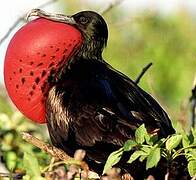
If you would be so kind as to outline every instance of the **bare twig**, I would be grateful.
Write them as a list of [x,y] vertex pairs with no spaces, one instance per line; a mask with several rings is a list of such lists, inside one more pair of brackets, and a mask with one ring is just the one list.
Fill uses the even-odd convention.
[[44,151],[57,158],[64,161],[69,161],[67,160],[74,159],[72,158],[66,154],[65,153],[65,152],[51,145],[47,144],[43,142],[37,138],[28,133],[24,132],[22,132],[22,138],[29,143],[30,143]]
[[[25,20],[26,14],[23,15],[16,20],[6,33],[0,40],[0,45],[5,41],[13,30],[17,27],[20,22],[25,22]],[[39,6],[38,7],[38,8],[42,8],[51,4],[59,0],[49,0],[49,1],[44,3]]]
[[111,3],[104,9],[100,11],[100,14],[104,15],[105,14],[113,8],[117,6],[123,2],[125,0],[115,0],[115,1]]
[[135,82],[137,85],[147,70],[152,66],[152,62],[150,63],[143,68],[141,72],[138,76],[135,81]]
[[89,168],[88,166],[85,162],[81,161],[76,160],[78,159],[73,158],[68,155],[63,151],[62,150],[55,147],[49,144],[47,144],[43,142],[37,138],[33,136],[28,133],[24,132],[22,132],[22,138],[29,143],[32,144],[37,147],[49,154],[58,159],[62,160],[66,162],[73,162],[73,164],[77,162],[81,162],[79,163],[80,164],[76,163],[81,166],[82,170],[83,168],[84,170],[88,175]]
[[194,128],[195,127],[196,115],[196,76],[193,84],[194,84],[192,91],[192,94],[190,98],[191,110],[191,127]]

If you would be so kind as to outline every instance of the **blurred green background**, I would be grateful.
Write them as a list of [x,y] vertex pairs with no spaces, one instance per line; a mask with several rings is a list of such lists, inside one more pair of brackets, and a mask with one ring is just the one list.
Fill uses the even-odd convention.
[[[107,22],[109,29],[109,36],[108,45],[104,52],[104,59],[114,67],[127,75],[134,80],[145,66],[151,61],[154,65],[149,69],[140,82],[140,86],[155,97],[166,110],[174,123],[179,121],[186,128],[188,127],[190,114],[189,107],[189,99],[193,85],[194,77],[196,74],[196,16],[190,15],[189,12],[182,8],[175,13],[165,15],[156,10],[142,11],[133,14],[126,11],[120,6],[116,6],[104,14],[104,17]],[[8,152],[14,152],[16,157],[22,158],[22,153],[24,146],[18,131],[29,131],[43,139],[47,138],[47,133],[44,126],[36,125],[29,121],[24,120],[25,118],[21,116],[13,106],[8,98],[3,85],[1,85],[0,94],[0,136],[1,144],[0,151],[4,161],[9,161],[5,158]],[[99,10],[101,6],[83,1],[78,2],[79,1],[69,1],[64,1],[59,3],[59,7],[63,8],[67,14],[72,14],[83,9]],[[10,170],[20,167],[20,163],[14,161],[15,165],[7,165]],[[32,147],[28,148],[32,151],[39,151]]]

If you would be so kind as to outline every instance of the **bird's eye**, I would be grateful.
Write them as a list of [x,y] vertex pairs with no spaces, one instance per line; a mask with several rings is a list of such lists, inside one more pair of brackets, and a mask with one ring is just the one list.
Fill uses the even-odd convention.
[[79,18],[79,22],[82,24],[86,24],[90,21],[87,20],[89,19],[87,18],[83,16]]

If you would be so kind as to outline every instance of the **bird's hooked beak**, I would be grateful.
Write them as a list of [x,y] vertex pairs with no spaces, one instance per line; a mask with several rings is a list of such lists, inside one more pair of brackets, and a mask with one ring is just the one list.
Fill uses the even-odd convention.
[[61,14],[55,14],[46,12],[40,9],[32,9],[27,15],[26,19],[27,19],[28,22],[30,18],[30,17],[35,16],[36,16],[48,19],[54,21],[60,22],[73,25],[76,24],[76,23],[73,17],[71,16],[69,16]]

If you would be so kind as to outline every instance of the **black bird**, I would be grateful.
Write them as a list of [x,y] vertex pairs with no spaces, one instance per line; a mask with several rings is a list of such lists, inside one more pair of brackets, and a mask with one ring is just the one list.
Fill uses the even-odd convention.
[[83,11],[71,16],[45,14],[44,12],[37,10],[37,15],[43,17],[64,23],[70,24],[76,28],[81,32],[84,39],[81,48],[69,59],[67,64],[56,73],[55,78],[50,77],[48,80],[52,85],[47,98],[46,107],[46,115],[49,132],[53,144],[62,149],[67,153],[72,156],[77,149],[84,149],[87,153],[87,160],[92,162],[94,161],[98,162],[102,165],[106,162],[108,155],[115,150],[119,149],[128,139],[134,139],[134,135],[135,131],[140,125],[144,123],[149,133],[157,133],[159,137],[165,137],[175,132],[171,124],[171,122],[167,114],[154,98],[143,90],[133,81],[128,77],[115,69],[105,62],[102,56],[103,49],[106,47],[108,38],[108,30],[107,25],[102,16],[92,11]]

